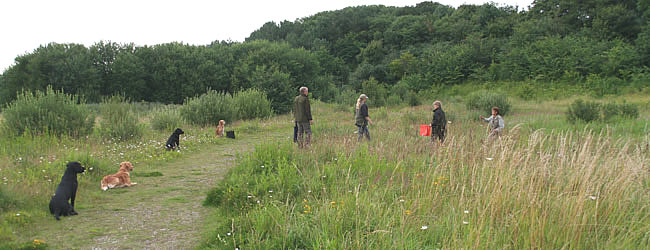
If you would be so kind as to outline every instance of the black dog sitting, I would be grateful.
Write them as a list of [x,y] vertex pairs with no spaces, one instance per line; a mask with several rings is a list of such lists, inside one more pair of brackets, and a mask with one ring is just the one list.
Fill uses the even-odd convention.
[[[49,204],[50,211],[58,221],[60,216],[78,215],[78,214],[74,209],[74,204],[78,185],[77,176],[78,173],[83,173],[86,169],[78,162],[69,162],[60,183],[57,188],[54,195],[51,200]],[[70,203],[67,201],[70,200]]]
[[180,138],[179,135],[184,134],[184,131],[179,128],[177,128],[169,138],[166,143],[166,148],[169,150],[173,150],[179,146],[179,142]]

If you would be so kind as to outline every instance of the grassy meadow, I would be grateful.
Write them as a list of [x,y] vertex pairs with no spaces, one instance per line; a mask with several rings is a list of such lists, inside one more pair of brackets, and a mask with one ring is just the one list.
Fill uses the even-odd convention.
[[357,142],[351,105],[312,103],[313,125],[313,144],[310,150],[301,150],[290,142],[271,141],[259,145],[253,153],[242,157],[238,166],[208,194],[205,204],[216,208],[208,223],[201,248],[242,249],[483,249],[559,249],[644,249],[650,244],[650,182],[648,169],[650,150],[650,108],[648,95],[628,95],[611,99],[625,99],[640,106],[641,117],[633,120],[615,119],[606,122],[568,124],[565,113],[574,98],[540,101],[513,100],[511,113],[504,117],[507,131],[499,140],[491,141],[486,138],[486,124],[479,121],[479,113],[465,108],[463,97],[441,98],[449,122],[447,138],[442,146],[429,142],[429,138],[417,137],[417,126],[431,122],[431,105],[374,108],[370,105],[370,114],[375,124],[369,127],[372,141]]
[[[650,182],[648,169],[650,148],[650,99],[643,93],[607,98],[639,105],[640,118],[630,120],[615,118],[607,122],[568,123],[565,115],[568,105],[577,97],[543,98],[527,101],[511,97],[512,109],[505,117],[507,131],[499,140],[489,141],[486,136],[486,124],[479,121],[480,112],[467,109],[465,97],[451,93],[436,94],[440,97],[449,122],[446,142],[440,146],[417,134],[419,124],[429,124],[432,114],[430,104],[436,96],[435,92],[420,106],[369,107],[374,124],[369,129],[373,140],[357,142],[351,105],[312,102],[313,126],[313,146],[307,150],[300,150],[288,138],[260,140],[253,153],[239,155],[236,166],[207,195],[204,204],[213,211],[204,221],[202,237],[194,240],[204,249],[351,249],[520,248],[639,249],[650,245]],[[80,189],[78,200],[82,216],[84,207],[102,200],[99,184],[100,177],[114,172],[121,161],[131,161],[135,164],[134,180],[159,174],[150,170],[159,163],[180,161],[210,145],[221,145],[223,141],[214,137],[214,127],[179,124],[187,132],[181,139],[181,151],[167,151],[162,148],[171,131],[151,129],[152,120],[160,105],[136,104],[134,111],[143,130],[140,137],[128,140],[109,139],[97,127],[90,135],[79,137],[26,134],[20,136],[0,135],[0,249],[59,248],[42,239],[25,237],[38,230],[40,223],[56,223],[46,207],[68,161],[81,161],[88,171],[79,177]],[[242,138],[282,133],[291,136],[292,126],[290,114],[238,122],[226,125]],[[178,116],[178,106],[169,106],[172,116]],[[102,110],[101,105],[90,105],[90,110]]]

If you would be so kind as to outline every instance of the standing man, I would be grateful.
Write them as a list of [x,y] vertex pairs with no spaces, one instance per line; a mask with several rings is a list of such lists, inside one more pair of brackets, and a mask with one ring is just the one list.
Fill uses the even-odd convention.
[[444,141],[446,130],[447,121],[445,117],[445,114],[441,107],[441,102],[437,100],[433,103],[433,116],[431,125],[432,131],[431,136],[431,141],[434,142],[437,138],[440,144]]
[[[297,141],[299,148],[304,148],[310,146],[311,134],[311,125],[313,125],[313,122],[308,95],[308,87],[302,87],[299,89],[300,93],[294,100],[294,109],[293,109],[295,121],[297,125],[298,129],[297,134]],[[306,134],[306,139],[303,140],[303,135]]]

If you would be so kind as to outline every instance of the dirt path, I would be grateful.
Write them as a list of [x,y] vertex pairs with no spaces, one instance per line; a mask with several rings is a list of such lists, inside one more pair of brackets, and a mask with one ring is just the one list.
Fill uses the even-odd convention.
[[163,176],[153,177],[133,177],[137,185],[129,188],[113,189],[103,192],[99,190],[99,183],[95,190],[81,190],[77,197],[77,210],[81,215],[64,218],[59,222],[52,220],[37,226],[36,234],[31,239],[41,239],[54,249],[192,249],[201,241],[202,219],[208,215],[211,209],[201,206],[207,191],[223,178],[229,168],[235,165],[236,154],[250,152],[260,140],[255,137],[230,141],[225,145],[212,145],[197,153],[175,161],[154,166],[147,166],[139,169],[136,164],[134,172],[160,172]]

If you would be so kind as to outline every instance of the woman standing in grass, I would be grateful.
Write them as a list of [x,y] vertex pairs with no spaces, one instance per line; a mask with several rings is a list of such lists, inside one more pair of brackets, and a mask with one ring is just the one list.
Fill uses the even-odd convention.
[[441,107],[441,102],[437,100],[433,104],[433,115],[432,122],[430,125],[432,129],[431,134],[431,142],[433,142],[437,139],[439,140],[439,144],[444,142],[447,121],[445,117],[445,114]]
[[488,128],[489,137],[499,137],[501,134],[504,128],[504,121],[502,117],[500,116],[499,109],[498,107],[493,107],[491,112],[492,114],[490,117],[486,118],[481,115],[480,114],[480,118],[484,121],[489,123]]
[[368,108],[366,102],[368,98],[365,94],[361,94],[356,103],[355,108],[355,124],[358,128],[358,141],[360,141],[364,134],[369,141],[370,137],[368,129],[368,124],[372,124],[372,121],[369,116],[368,112]]

